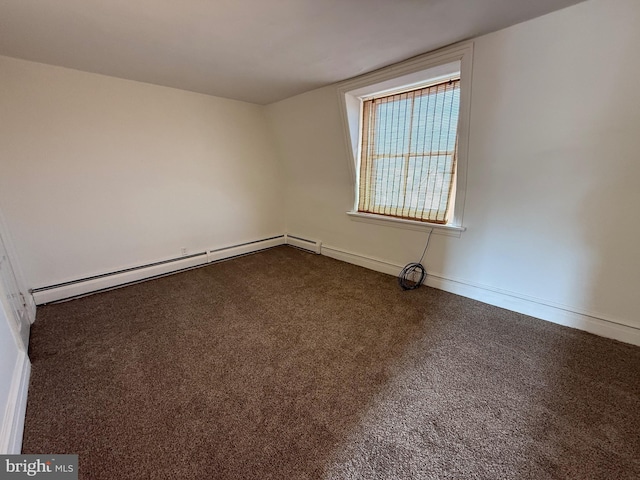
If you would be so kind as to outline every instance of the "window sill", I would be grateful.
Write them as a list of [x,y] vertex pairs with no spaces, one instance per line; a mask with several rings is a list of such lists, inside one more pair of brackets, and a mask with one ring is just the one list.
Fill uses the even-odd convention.
[[347,214],[351,220],[391,227],[422,231],[428,231],[433,229],[433,234],[438,234],[459,237],[466,228],[462,226],[437,224],[421,222],[372,214],[363,213],[350,210]]

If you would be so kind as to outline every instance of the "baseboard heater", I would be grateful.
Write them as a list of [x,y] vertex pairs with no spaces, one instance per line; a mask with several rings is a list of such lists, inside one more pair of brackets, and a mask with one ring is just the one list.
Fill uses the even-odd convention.
[[297,236],[286,234],[285,237],[285,243],[296,247],[305,250],[310,251],[317,254],[321,254],[321,242],[317,240],[313,240],[307,239]]
[[91,293],[95,293],[117,287],[126,285],[199,266],[207,263],[207,252],[201,252],[195,254],[125,269],[44,287],[33,289],[32,293],[36,305],[41,305],[52,302],[73,298]]
[[209,250],[207,253],[207,260],[209,263],[252,253],[287,243],[285,242],[286,235],[280,235],[264,239],[253,241],[231,246]]
[[286,234],[220,248],[215,248],[185,256],[133,267],[43,287],[36,288],[31,290],[36,305],[41,305],[53,302],[66,300],[85,295],[124,286],[206,265],[210,263],[224,260],[256,252],[286,243]]

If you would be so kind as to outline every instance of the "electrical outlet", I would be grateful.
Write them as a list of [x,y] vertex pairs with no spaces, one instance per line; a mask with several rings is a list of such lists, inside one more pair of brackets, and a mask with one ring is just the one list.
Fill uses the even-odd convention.
[[187,248],[183,247],[182,249],[181,247],[181,254],[182,256],[186,256],[187,254]]

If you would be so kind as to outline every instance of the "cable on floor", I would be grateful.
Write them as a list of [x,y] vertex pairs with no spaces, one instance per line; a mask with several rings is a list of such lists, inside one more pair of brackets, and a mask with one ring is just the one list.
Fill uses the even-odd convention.
[[423,282],[427,275],[425,267],[421,263],[423,260],[429,246],[431,236],[433,232],[433,228],[430,229],[426,244],[419,261],[415,263],[410,263],[405,266],[398,277],[398,283],[402,290],[412,290],[418,288]]

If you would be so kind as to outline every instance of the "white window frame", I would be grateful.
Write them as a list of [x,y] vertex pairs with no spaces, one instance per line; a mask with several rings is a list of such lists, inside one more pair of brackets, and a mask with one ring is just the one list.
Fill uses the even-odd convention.
[[[339,83],[337,88],[348,154],[349,169],[353,187],[353,210],[346,212],[352,220],[414,230],[431,230],[435,233],[458,236],[467,228],[463,225],[468,159],[469,129],[473,51],[473,42],[463,42],[434,52],[428,53],[394,65]],[[460,72],[460,107],[458,129],[458,144],[454,210],[452,219],[445,225],[358,212],[358,178],[362,129],[362,99],[373,95],[422,84],[446,71],[453,62],[459,62]]]

